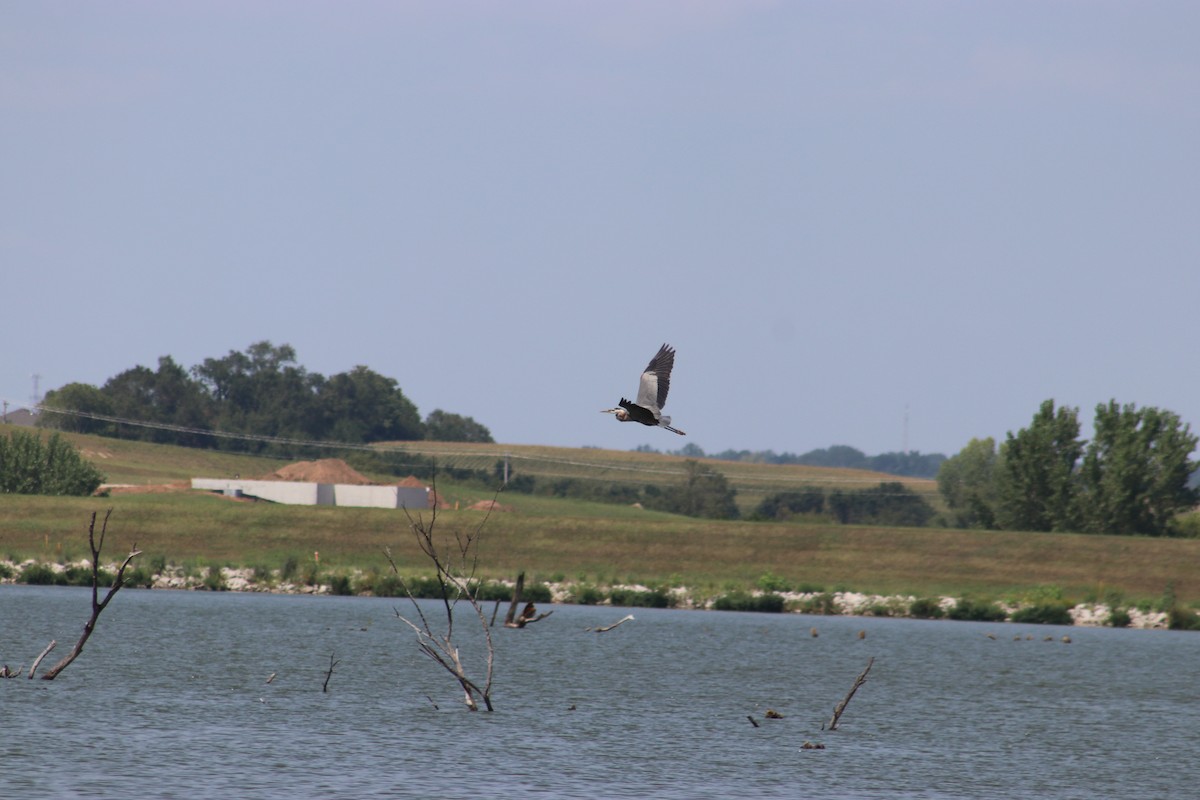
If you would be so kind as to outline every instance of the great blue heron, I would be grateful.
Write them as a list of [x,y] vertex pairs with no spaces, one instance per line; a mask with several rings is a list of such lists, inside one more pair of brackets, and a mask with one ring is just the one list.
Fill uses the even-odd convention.
[[629,401],[622,397],[617,408],[605,410],[601,413],[613,413],[618,421],[625,422],[633,421],[649,426],[657,426],[680,435],[687,435],[682,431],[670,426],[671,418],[661,414],[661,409],[665,406],[670,384],[670,376],[674,363],[675,349],[664,343],[642,373],[636,403]]

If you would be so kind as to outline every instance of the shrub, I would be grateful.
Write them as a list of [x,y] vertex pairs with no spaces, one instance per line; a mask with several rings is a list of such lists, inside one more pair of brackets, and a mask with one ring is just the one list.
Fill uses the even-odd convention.
[[1128,627],[1132,621],[1128,610],[1112,606],[1111,609],[1108,624],[1113,627]]
[[296,576],[298,571],[299,565],[298,559],[293,555],[288,555],[283,564],[280,571],[280,580],[283,582],[292,582]]
[[743,592],[732,592],[715,599],[714,608],[718,610],[778,613],[782,612],[784,607],[784,600],[780,595],[772,593],[754,594]]
[[603,591],[592,585],[578,585],[574,587],[569,596],[570,602],[582,605],[598,605],[606,599]]
[[0,437],[0,493],[10,493],[67,496],[87,496],[92,494],[104,480],[104,476],[89,462],[82,457],[76,448],[55,432],[44,442],[39,434],[14,431],[7,437]]
[[1011,621],[1019,623],[1070,625],[1073,621],[1069,611],[1069,607],[1061,603],[1041,603],[1022,608],[1013,613]]
[[54,571],[48,564],[34,563],[28,565],[23,568],[18,579],[20,582],[31,585],[65,585],[66,581],[64,577]]
[[790,584],[784,579],[769,572],[767,572],[758,579],[756,583],[758,589],[764,592],[786,592],[790,591]]
[[212,591],[226,591],[228,589],[221,566],[217,564],[212,564],[208,568],[202,583],[205,589]]
[[836,615],[838,611],[833,593],[823,592],[815,597],[808,598],[800,602],[798,609],[801,613],[820,615]]
[[0,563],[0,579],[11,579],[15,574],[12,567],[4,563]]
[[909,609],[909,613],[912,617],[922,619],[940,619],[945,615],[945,611],[941,606],[939,601],[934,598],[918,598],[912,602]]
[[1004,621],[1007,616],[1005,612],[993,603],[972,600],[965,598],[961,598],[954,607],[946,613],[949,618],[955,620],[978,621]]
[[665,592],[658,590],[652,590],[646,591],[621,587],[617,587],[610,590],[609,597],[611,604],[615,606],[666,608],[670,606],[670,599]]
[[330,577],[329,585],[331,594],[341,596],[345,596],[352,595],[353,593],[349,576],[343,575],[335,575]]
[[1186,630],[1193,631],[1200,630],[1200,616],[1195,611],[1177,606],[1175,606],[1168,610],[1168,628],[1172,630]]
[[374,572],[366,575],[360,580],[358,588],[360,592],[368,592],[377,597],[399,597],[405,594],[402,582],[395,574]]
[[145,566],[138,565],[126,570],[125,577],[125,585],[134,588],[153,588],[155,577]]

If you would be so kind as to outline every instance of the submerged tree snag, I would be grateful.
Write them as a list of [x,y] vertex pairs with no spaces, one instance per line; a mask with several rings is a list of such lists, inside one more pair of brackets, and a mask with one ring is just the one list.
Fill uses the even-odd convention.
[[[419,650],[452,675],[464,693],[464,701],[470,711],[479,709],[477,696],[488,712],[493,710],[490,693],[493,679],[494,649],[487,617],[478,599],[476,574],[478,563],[478,539],[492,509],[473,532],[454,531],[452,544],[447,537],[435,537],[437,509],[435,504],[427,524],[420,514],[414,518],[405,508],[405,513],[412,531],[422,552],[435,568],[439,590],[439,598],[445,617],[445,632],[433,630],[432,624],[400,574],[398,567],[389,550],[384,551],[393,572],[402,584],[415,612],[415,621],[403,616],[397,608],[396,615],[416,633]],[[454,613],[460,601],[467,601],[481,629],[485,648],[485,671],[482,683],[469,676],[454,640]],[[432,488],[436,495],[436,475]]]
[[[84,631],[70,652],[49,670],[40,677],[44,680],[52,680],[79,656],[84,646],[94,631],[99,615],[124,584],[126,570],[134,558],[140,554],[135,545],[118,569],[112,583],[103,599],[99,600],[100,572],[100,558],[107,529],[107,524],[112,512],[111,507],[104,517],[98,542],[95,533],[96,513],[93,512],[89,526],[89,545],[92,556],[92,613],[84,627]],[[49,646],[42,656],[50,650]]]
[[634,616],[630,613],[616,622],[606,626],[598,627],[588,627],[583,630],[599,633],[607,632],[617,627],[627,621],[634,620]]
[[835,708],[831,719],[828,724],[828,730],[836,730],[840,718],[851,699],[857,691],[865,682],[874,660],[873,655],[869,660],[865,669],[858,675],[849,691],[845,697]]
[[551,615],[553,611],[538,613],[534,604],[530,602],[526,604],[518,616],[516,610],[520,604],[522,598],[524,582],[524,572],[520,572],[514,587],[511,603],[503,625],[508,628],[523,628],[527,625],[545,618]]

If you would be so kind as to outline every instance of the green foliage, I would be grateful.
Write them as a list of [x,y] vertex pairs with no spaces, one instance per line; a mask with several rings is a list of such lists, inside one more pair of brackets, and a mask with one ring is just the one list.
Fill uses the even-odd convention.
[[1004,621],[1007,617],[1006,613],[994,603],[973,600],[968,598],[960,598],[955,606],[948,610],[947,615],[950,619],[956,620],[979,621]]
[[1069,625],[1073,623],[1068,606],[1063,603],[1050,602],[1031,605],[1019,609],[1012,614],[1011,621],[1019,623]]
[[1096,408],[1094,437],[1089,444],[1081,466],[1080,507],[1084,529],[1090,532],[1159,536],[1169,534],[1176,515],[1192,508],[1200,501],[1200,492],[1188,485],[1196,465],[1188,459],[1199,441],[1174,413],[1153,408],[1138,409],[1132,404],[1121,406],[1111,401]]
[[945,611],[941,606],[939,600],[934,598],[918,598],[912,602],[909,608],[909,613],[911,617],[922,619],[940,619],[945,616]]
[[643,502],[650,508],[689,516],[716,519],[735,519],[739,514],[736,499],[736,490],[729,486],[725,476],[711,467],[689,459],[685,464],[685,476],[680,483],[667,487],[655,495],[648,494]]
[[81,457],[77,449],[55,432],[45,442],[40,434],[14,431],[7,437],[0,437],[0,493],[66,496],[90,496],[100,485],[105,478],[91,463]]
[[753,594],[745,592],[733,592],[717,597],[713,603],[716,610],[779,613],[784,610],[784,600],[782,596],[773,593]]
[[998,458],[994,440],[989,437],[985,439],[973,439],[956,455],[943,462],[937,476],[938,487],[950,511],[950,526],[961,528],[992,529],[996,527],[996,467]]
[[814,487],[806,487],[798,490],[779,492],[766,496],[757,506],[750,518],[756,520],[787,520],[798,516],[821,514],[825,508],[825,494],[822,489]]
[[606,594],[600,589],[593,585],[587,584],[578,584],[573,588],[569,597],[569,602],[581,605],[597,605],[603,602],[606,598]]
[[811,598],[806,598],[799,603],[797,610],[801,613],[817,615],[834,615],[838,613],[834,595],[828,592],[823,592]]
[[769,572],[762,575],[756,582],[757,588],[763,592],[787,592],[791,591],[790,584],[784,579]]
[[1079,438],[1078,410],[1066,406],[1055,410],[1054,400],[1045,400],[1029,426],[1014,435],[1010,431],[1000,450],[997,472],[997,522],[1002,529],[1036,531],[1070,531],[1079,529],[1078,507],[1075,499],[1075,466],[1083,452],[1083,445]]
[[329,579],[330,594],[340,596],[348,596],[354,593],[352,587],[350,578],[346,575],[332,575]]
[[624,587],[615,587],[610,590],[609,595],[610,602],[614,606],[665,608],[670,607],[670,597],[664,592],[660,590],[641,590]]
[[1173,531],[1175,535],[1184,538],[1200,538],[1200,512],[1190,512],[1176,517],[1174,521]]
[[211,591],[228,591],[228,586],[220,565],[214,563],[208,567],[202,582],[204,588]]
[[289,554],[285,559],[280,571],[280,579],[282,582],[289,583],[293,582],[297,575],[299,567],[299,561],[295,556]]
[[142,565],[135,565],[127,569],[125,573],[124,580],[125,585],[132,588],[153,588],[155,580],[155,574],[146,567]]
[[490,443],[494,441],[488,429],[470,417],[450,413],[436,408],[424,420],[425,439],[446,442],[459,442]]
[[[114,411],[111,400],[98,387],[81,383],[69,383],[58,389],[47,392],[41,404],[43,410],[38,419],[39,425],[64,431],[104,435],[113,435],[115,428],[112,422],[98,417],[113,417]],[[52,409],[64,409],[80,412],[73,414],[61,414]]]
[[[931,478],[936,476],[945,456],[940,454],[922,454],[916,451],[894,452],[885,453],[875,456],[868,456],[858,449],[843,445],[836,445],[830,448],[816,449],[800,455],[786,452],[778,454],[771,450],[753,452],[746,450],[737,451],[728,450],[708,456],[722,460],[769,464],[797,464],[822,467],[864,469],[896,475]],[[697,446],[690,444],[673,454],[692,458],[705,457],[704,451]],[[636,447],[637,452],[660,452],[647,445]]]
[[18,581],[25,584],[34,585],[66,585],[66,579],[47,564],[39,563],[33,563],[27,565],[21,570]]
[[1200,630],[1200,616],[1194,610],[1176,606],[1168,610],[1168,628],[1172,630],[1184,630],[1195,631]]
[[1132,619],[1127,609],[1115,607],[1110,607],[1110,615],[1108,621],[1109,626],[1123,628],[1130,626]]
[[830,493],[826,505],[841,524],[854,524],[920,527],[928,524],[935,514],[933,508],[913,490],[898,482],[881,483],[876,487],[855,491],[836,490]]
[[[222,358],[208,358],[188,372],[167,356],[160,357],[156,370],[138,365],[111,378],[100,388],[75,382],[47,393],[42,424],[54,428],[163,443],[259,452],[279,447],[256,437],[276,437],[301,441],[332,440],[353,443],[424,439],[428,433],[414,404],[403,393],[396,382],[361,365],[328,378],[297,365],[294,348],[260,340],[242,352],[232,351]],[[432,434],[441,440],[491,442],[490,431],[473,419],[438,410],[431,414]],[[137,420],[151,425],[122,425],[117,419]],[[210,430],[251,437],[216,437]],[[289,454],[296,453],[296,445],[289,446]]]

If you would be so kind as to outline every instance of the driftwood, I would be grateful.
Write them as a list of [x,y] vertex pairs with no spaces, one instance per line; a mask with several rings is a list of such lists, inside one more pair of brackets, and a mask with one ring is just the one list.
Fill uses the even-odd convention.
[[40,653],[31,666],[28,676],[29,680],[33,678],[36,671],[41,662],[48,653],[53,650],[57,643],[56,640],[51,640],[44,650]]
[[845,697],[835,708],[831,719],[828,724],[828,730],[836,730],[838,722],[849,702],[856,692],[865,682],[874,660],[873,655],[869,660],[865,669],[858,675],[849,691]]
[[89,529],[89,544],[92,555],[92,613],[84,627],[84,631],[68,655],[40,677],[44,680],[52,680],[79,656],[84,646],[94,631],[99,615],[124,584],[126,570],[134,558],[142,553],[136,549],[136,544],[120,566],[103,600],[99,600],[99,586],[100,558],[107,529],[107,524],[112,512],[110,507],[104,518],[98,542],[95,535],[96,512],[93,512]]
[[628,621],[634,620],[634,616],[630,614],[610,625],[596,628],[588,627],[583,630],[601,633],[609,631]]

